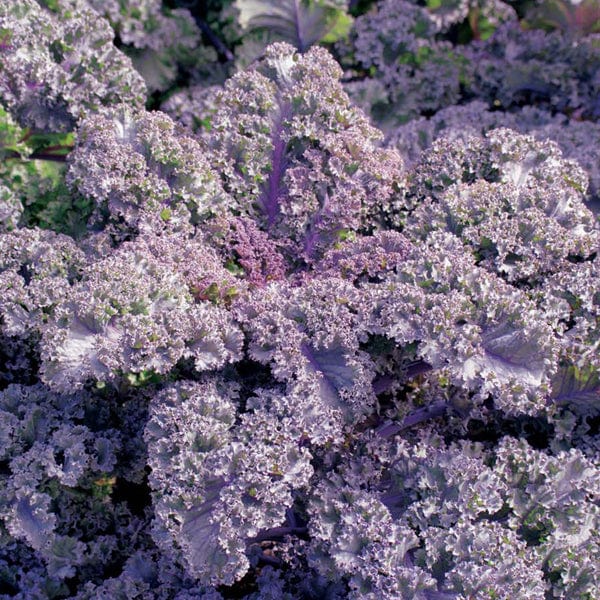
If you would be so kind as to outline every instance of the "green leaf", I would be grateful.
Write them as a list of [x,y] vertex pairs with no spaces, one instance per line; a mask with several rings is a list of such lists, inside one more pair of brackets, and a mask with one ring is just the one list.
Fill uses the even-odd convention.
[[324,43],[333,43],[347,36],[353,24],[353,18],[342,11],[339,11],[339,15],[331,29],[320,41]]
[[279,38],[292,44],[302,52],[306,51],[310,46],[320,42],[332,43],[347,35],[352,23],[352,17],[331,0],[282,0],[276,3],[269,0],[236,0],[236,6],[239,12],[239,23],[246,32],[268,32],[274,34]]

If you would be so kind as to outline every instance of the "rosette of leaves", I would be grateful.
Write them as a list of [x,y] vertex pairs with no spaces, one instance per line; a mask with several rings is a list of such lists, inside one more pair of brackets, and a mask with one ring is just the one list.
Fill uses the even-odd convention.
[[47,132],[70,131],[89,113],[101,112],[105,107],[125,102],[133,107],[142,107],[147,93],[142,78],[133,68],[130,60],[113,45],[114,33],[107,21],[103,19],[83,1],[40,3],[30,0],[17,3],[3,2],[0,6],[0,62],[1,66],[0,99],[21,125]]
[[205,137],[212,152],[210,156],[213,168],[221,173],[225,188],[234,198],[231,207],[235,213],[251,218],[283,247],[291,266],[312,263],[322,255],[323,251],[348,231],[370,226],[370,217],[386,210],[395,192],[401,165],[396,153],[377,148],[380,135],[360,111],[352,106],[339,81],[341,70],[325,49],[312,48],[302,56],[287,44],[277,43],[268,48],[263,59],[245,72],[237,74],[228,81],[219,99],[220,107],[211,119],[212,127]]
[[[505,130],[493,130],[484,138],[474,138],[470,141],[440,139],[424,155],[415,171],[424,175],[409,193],[409,198],[422,200],[407,221],[405,236],[426,240],[434,230],[444,230],[461,239],[481,267],[500,276],[514,287],[522,289],[537,308],[531,322],[542,323],[554,340],[556,354],[553,369],[545,370],[546,393],[550,403],[581,416],[595,414],[599,406],[596,397],[598,364],[597,358],[598,328],[597,268],[598,228],[593,215],[584,204],[585,176],[573,162],[564,159],[553,144]],[[473,161],[475,156],[486,159]]]

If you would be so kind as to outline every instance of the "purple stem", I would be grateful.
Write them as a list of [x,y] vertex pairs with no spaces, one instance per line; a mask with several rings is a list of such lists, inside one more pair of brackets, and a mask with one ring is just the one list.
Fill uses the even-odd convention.
[[282,560],[276,557],[267,555],[263,553],[259,556],[259,561],[261,564],[276,567],[282,567],[284,563]]
[[260,198],[261,203],[268,220],[268,228],[272,226],[279,212],[279,201],[282,191],[282,181],[287,165],[285,159],[286,142],[282,137],[284,123],[291,115],[291,107],[288,103],[280,107],[279,115],[273,124],[271,141],[273,146],[271,161],[272,168],[267,181]]
[[315,246],[318,236],[314,228],[310,228],[305,239],[304,249],[304,253],[307,258],[312,259]]
[[234,56],[231,51],[215,33],[207,23],[202,16],[203,15],[206,2],[199,3],[198,0],[181,0],[175,4],[177,6],[187,8],[192,15],[198,27],[218,53],[226,62],[230,62],[234,60]]
[[234,56],[232,52],[212,30],[208,24],[202,19],[198,17],[194,17],[199,28],[219,54],[228,62],[234,61]]
[[249,543],[257,543],[265,541],[274,541],[279,540],[286,536],[297,535],[295,536],[307,535],[308,531],[307,527],[299,527],[279,526],[261,531],[256,537],[247,539]]
[[286,519],[290,526],[290,527],[294,528],[298,527],[298,525],[296,517],[293,510],[289,507],[286,511]]
[[424,595],[427,600],[456,600],[459,596],[456,592],[449,592],[429,590],[424,590]]
[[[409,379],[432,370],[433,367],[427,362],[420,360],[418,361],[414,361],[407,366],[406,371],[406,375]],[[394,379],[387,374],[373,380],[373,390],[376,395],[388,391],[392,386]]]
[[401,423],[393,423],[385,424],[375,431],[382,437],[387,438],[397,434],[415,425],[433,418],[437,418],[445,414],[449,408],[448,404],[442,401],[421,408],[408,415]]
[[418,375],[431,371],[434,367],[425,361],[421,360],[410,362],[406,370],[406,375],[410,378],[415,377]]
[[309,258],[313,258],[315,247],[319,237],[318,227],[323,221],[323,216],[329,207],[329,197],[326,191],[325,193],[324,200],[320,208],[313,217],[308,227],[307,235],[305,239],[304,250],[305,255]]
[[297,43],[297,47],[299,51],[303,53],[307,50],[307,46],[303,43],[303,34],[300,25],[300,14],[299,0],[294,0],[295,26]]

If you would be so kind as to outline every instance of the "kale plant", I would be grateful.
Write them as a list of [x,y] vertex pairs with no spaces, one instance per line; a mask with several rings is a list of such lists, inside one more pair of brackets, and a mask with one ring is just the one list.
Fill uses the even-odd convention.
[[593,3],[542,2],[285,0],[190,1],[0,0],[0,600],[363,600],[596,600],[600,595],[600,345],[598,38]]

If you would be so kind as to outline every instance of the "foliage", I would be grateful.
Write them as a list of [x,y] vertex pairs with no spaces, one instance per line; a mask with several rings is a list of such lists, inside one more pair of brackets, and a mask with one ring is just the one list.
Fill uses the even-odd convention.
[[377,123],[385,129],[397,126],[416,116],[422,111],[434,111],[446,105],[456,103],[460,97],[460,85],[468,75],[467,65],[460,54],[454,50],[449,42],[437,39],[437,34],[444,25],[424,8],[407,1],[386,0],[379,3],[376,11],[372,11],[358,18],[352,33],[350,50],[354,59],[367,76],[359,78],[348,87],[352,98],[368,112]]
[[507,108],[521,104],[534,104],[552,111],[558,111],[577,118],[598,118],[599,57],[600,48],[594,35],[575,40],[569,35],[560,31],[524,30],[514,24],[506,24],[486,41],[475,45],[467,50],[467,56],[474,68],[470,92],[485,99],[491,104]]
[[240,24],[245,32],[255,32],[264,31],[282,40],[290,43],[303,53],[311,46],[319,42],[335,42],[347,33],[351,24],[351,20],[345,11],[344,2],[337,0],[288,0],[275,4],[261,0],[236,0],[236,6],[239,12]]
[[[589,4],[494,2],[476,0],[249,2],[45,0],[0,3],[0,596],[4,600],[226,600],[360,600],[596,600],[600,595],[600,290],[598,38],[584,22]],[[560,23],[549,4],[574,18]]]
[[49,9],[31,0],[15,3],[5,0],[0,5],[0,22],[2,63],[2,75],[0,87],[0,99],[21,125],[49,132],[71,130],[87,113],[100,111],[105,107],[123,102],[135,106],[142,106],[146,91],[140,75],[134,70],[130,62],[112,43],[114,34],[108,23],[103,19],[83,0],[48,2]]
[[527,22],[530,26],[548,29],[559,29],[576,37],[582,37],[594,33],[600,33],[600,8],[595,0],[584,0],[576,3],[572,3],[566,0],[546,0],[531,8],[527,15]]
[[148,91],[153,92],[166,90],[174,84],[181,70],[191,68],[196,64],[203,62],[214,63],[217,57],[213,49],[202,45],[200,38],[200,31],[189,11],[183,7],[173,10],[162,6],[161,0],[89,0],[89,4],[100,14],[107,18],[121,43],[120,49],[131,58],[133,66],[144,78]]

